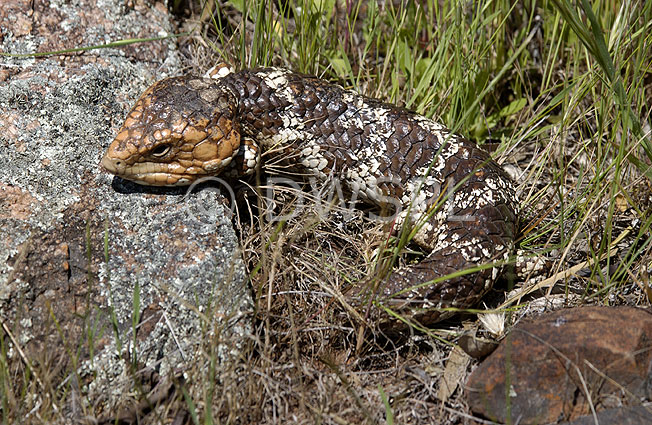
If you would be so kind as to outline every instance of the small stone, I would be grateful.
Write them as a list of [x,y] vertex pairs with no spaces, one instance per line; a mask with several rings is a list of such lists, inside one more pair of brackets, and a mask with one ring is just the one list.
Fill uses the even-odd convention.
[[565,422],[559,425],[594,425],[597,418],[597,423],[604,424],[633,425],[647,425],[652,424],[652,407],[638,406],[634,406],[632,407],[624,407],[604,410],[596,413],[595,417],[592,415],[585,415],[571,422]]
[[[623,392],[638,400],[652,398],[652,314],[645,310],[628,307],[587,307],[563,310],[540,316],[533,320],[516,326],[496,350],[473,372],[467,383],[468,403],[473,412],[495,421],[525,424],[537,424],[562,421],[570,421],[591,413],[590,403],[598,411],[632,403],[632,398],[624,398]],[[607,421],[603,423],[621,423]],[[511,411],[511,418],[506,417]]]

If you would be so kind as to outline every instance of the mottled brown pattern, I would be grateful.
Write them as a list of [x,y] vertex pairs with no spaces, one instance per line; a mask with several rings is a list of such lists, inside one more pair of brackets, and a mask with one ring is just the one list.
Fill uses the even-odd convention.
[[[349,196],[382,207],[392,205],[400,210],[396,218],[398,226],[407,220],[412,225],[420,221],[424,223],[413,239],[430,253],[420,262],[393,272],[378,293],[387,306],[424,324],[431,324],[451,315],[445,307],[468,308],[477,302],[494,284],[501,267],[486,264],[506,262],[512,249],[518,205],[511,182],[502,169],[479,147],[433,121],[411,111],[368,98],[317,78],[279,69],[269,68],[240,71],[209,79],[190,76],[170,78],[156,83],[139,99],[103,160],[106,169],[122,177],[147,184],[162,185],[188,185],[200,177],[224,173],[244,175],[258,162],[250,159],[262,151],[268,169],[326,180],[337,179]],[[451,278],[446,275],[484,265],[483,269]],[[390,320],[388,328],[401,327]],[[355,300],[362,296],[356,290]]]

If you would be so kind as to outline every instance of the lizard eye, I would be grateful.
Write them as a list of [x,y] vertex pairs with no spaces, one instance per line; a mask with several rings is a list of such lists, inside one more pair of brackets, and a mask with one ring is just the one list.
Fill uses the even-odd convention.
[[151,155],[155,157],[162,157],[166,155],[170,150],[170,145],[164,144],[156,147],[152,150]]

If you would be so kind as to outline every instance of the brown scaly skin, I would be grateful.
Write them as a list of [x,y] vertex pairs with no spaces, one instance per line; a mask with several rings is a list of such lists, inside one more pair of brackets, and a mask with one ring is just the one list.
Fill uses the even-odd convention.
[[[512,251],[518,205],[511,182],[502,169],[479,147],[433,121],[408,110],[365,97],[319,79],[279,69],[242,70],[213,79],[185,76],[162,80],[150,87],[136,103],[102,161],[103,168],[123,178],[150,185],[187,185],[202,177],[227,173],[245,175],[255,167],[259,150],[265,151],[266,169],[322,180],[338,179],[345,192],[356,199],[381,206],[392,205],[401,211],[396,223],[425,221],[413,240],[430,252],[421,262],[392,272],[380,292],[380,300],[399,314],[428,325],[451,316],[443,307],[466,308],[473,306],[491,288],[501,267],[487,267],[475,272],[424,284],[450,274],[494,262],[505,262]],[[384,328],[400,328],[400,322],[389,321]]]

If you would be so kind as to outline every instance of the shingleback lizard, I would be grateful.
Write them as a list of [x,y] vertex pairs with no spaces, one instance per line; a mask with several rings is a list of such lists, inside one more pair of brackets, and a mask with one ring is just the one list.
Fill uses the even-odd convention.
[[[400,208],[395,229],[407,219],[412,224],[425,219],[413,240],[430,253],[419,262],[393,271],[382,287],[381,300],[394,310],[428,326],[451,315],[446,307],[465,308],[473,306],[492,287],[501,269],[500,265],[478,269],[478,265],[506,262],[513,248],[518,205],[512,183],[502,168],[474,143],[450,131],[434,121],[411,111],[370,98],[317,78],[275,68],[254,69],[231,72],[223,68],[216,77],[181,76],[161,80],[146,90],[129,113],[121,129],[102,160],[102,167],[117,176],[146,185],[188,185],[201,178],[226,173],[244,176],[254,171],[263,150],[288,172],[321,180],[338,179],[348,194],[367,203],[383,206],[389,203]],[[476,271],[425,284],[437,278],[475,267]]]

